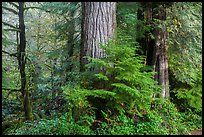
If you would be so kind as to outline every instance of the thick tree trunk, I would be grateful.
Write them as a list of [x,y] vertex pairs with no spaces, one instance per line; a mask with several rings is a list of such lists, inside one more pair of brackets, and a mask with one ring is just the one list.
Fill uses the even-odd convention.
[[[137,41],[139,42],[140,46],[140,47],[142,51],[140,54],[141,55],[147,56],[146,57],[146,65],[152,66],[152,65],[153,51],[155,43],[154,39],[150,36],[150,32],[149,31],[145,31],[144,38],[138,38]],[[149,26],[151,26],[153,23],[152,19],[153,17],[152,18],[153,11],[152,4],[154,3],[150,2],[145,2],[140,4],[142,4],[142,9],[138,9],[137,15],[138,19],[139,20],[140,20],[144,21],[144,25]],[[151,33],[153,33],[152,31]]]
[[20,43],[18,49],[18,62],[20,71],[21,81],[21,90],[23,98],[23,104],[25,116],[25,120],[33,120],[32,110],[31,103],[29,97],[29,93],[27,89],[26,88],[27,81],[26,80],[25,66],[26,62],[26,56],[25,52],[26,44],[25,32],[24,17],[24,2],[19,2],[19,27],[21,31],[20,32]]
[[[165,46],[166,45],[167,33],[166,28],[157,28],[158,24],[154,22],[153,24],[153,19],[157,19],[161,21],[167,20],[166,19],[166,9],[165,4],[161,3],[155,3],[149,2],[147,3],[143,3],[144,9],[144,19],[146,23],[146,25],[150,25],[155,28],[154,29],[152,32],[153,36],[154,34],[154,39],[152,38],[147,34],[146,33],[146,38],[140,42],[146,56],[146,64],[152,66],[153,68],[153,72],[157,72],[158,73],[154,75],[154,79],[159,82],[157,83],[162,86],[161,97],[169,97],[169,86],[168,69],[168,65],[167,54]],[[143,41],[146,44],[142,44]],[[146,46],[146,45],[148,45],[147,49]]]
[[108,41],[108,39],[113,37],[115,32],[116,24],[116,3],[114,2],[84,2],[82,5],[82,14],[83,12],[82,18],[83,16],[82,23],[82,34],[81,39],[82,41],[81,46],[80,65],[80,71],[84,71],[85,70],[84,66],[88,63],[87,59],[84,58],[84,56],[89,56],[93,58],[101,58],[105,57],[105,53],[103,49],[100,48],[100,44],[106,44],[104,43]]
[[[155,41],[155,51],[154,53],[156,57],[155,56],[156,62],[155,60],[152,64],[154,67],[152,68],[158,67],[158,71],[155,72],[158,72],[158,79],[159,85],[161,85],[162,86],[161,97],[169,97],[169,84],[168,71],[168,67],[167,52],[165,47],[166,45],[167,33],[165,25],[163,28],[156,27],[154,31]],[[153,15],[153,17],[162,21],[166,20],[166,9],[165,4],[157,5],[155,12]],[[158,60],[158,65],[157,65],[156,61],[157,63]]]
[[[104,50],[100,48],[100,45],[105,44],[109,39],[114,38],[115,31],[116,25],[116,3],[114,2],[86,2],[82,3],[82,14],[83,12],[82,18],[83,16],[82,23],[82,31],[81,40],[82,40],[80,52],[80,70],[81,72],[85,71],[85,66],[88,62],[88,60],[83,56],[88,56],[94,58],[103,58],[106,56]],[[91,97],[87,99],[90,101],[93,106],[97,107],[96,114],[96,119],[102,119],[101,109],[102,108],[97,106],[105,106],[104,102],[106,102],[106,100],[99,98],[94,98],[92,101]],[[92,85],[91,86],[97,89],[104,89],[106,84],[102,81],[98,80],[100,81],[94,81]],[[91,70],[95,72],[103,71],[104,69],[103,68],[97,69],[95,68]]]

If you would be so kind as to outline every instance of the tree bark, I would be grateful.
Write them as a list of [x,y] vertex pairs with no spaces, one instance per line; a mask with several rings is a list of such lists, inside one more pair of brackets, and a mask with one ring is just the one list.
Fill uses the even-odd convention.
[[[94,58],[103,58],[106,56],[104,50],[100,48],[101,43],[102,44],[106,44],[107,43],[109,39],[114,38],[115,31],[116,25],[116,2],[86,2],[82,3],[82,18],[83,16],[82,23],[81,45],[80,54],[80,70],[81,72],[85,71],[85,66],[88,62],[88,60],[83,57],[88,56]],[[105,106],[106,102],[106,100],[99,98],[95,98],[92,100],[90,98],[89,97],[88,100],[93,106],[97,107],[97,109],[95,113],[96,115],[96,119],[102,119],[102,115],[100,110],[102,110],[101,106]],[[91,86],[97,89],[105,89],[106,84],[102,81],[98,80],[100,81],[94,81]],[[98,72],[104,71],[104,68],[97,69],[95,68],[91,71]]]
[[20,71],[21,81],[21,91],[23,98],[23,104],[25,116],[25,120],[33,120],[32,110],[31,103],[29,97],[29,93],[27,89],[26,88],[27,81],[26,80],[25,66],[26,64],[26,52],[25,54],[26,44],[25,30],[24,17],[24,2],[19,2],[19,29],[21,30],[20,33],[20,44],[18,46],[18,62]]
[[[166,43],[167,35],[166,27],[162,28],[159,28],[157,23],[153,22],[154,19],[160,20],[161,22],[165,20],[166,20],[166,8],[164,3],[155,3],[149,2],[147,3],[141,3],[143,4],[144,18],[146,25],[149,25],[154,28],[151,33],[153,34],[154,38],[155,39],[151,38],[149,34],[145,34],[146,36],[146,38],[141,41],[140,42],[146,56],[146,65],[149,65],[153,67],[153,72],[157,72],[158,73],[154,75],[154,79],[159,82],[157,83],[162,86],[162,88],[160,96],[163,97],[169,97],[169,84],[168,67],[167,52],[165,47]],[[147,44],[147,48],[146,46]]]
[[88,60],[83,57],[85,56],[89,56],[93,58],[101,58],[105,57],[105,53],[103,49],[100,48],[100,44],[105,44],[108,40],[109,38],[113,38],[115,32],[116,24],[116,3],[114,2],[84,2],[82,5],[82,18],[83,16],[82,23],[82,33],[81,37],[82,43],[81,42],[80,61],[80,71],[84,71],[85,69],[84,65],[88,63]]
[[[154,33],[155,39],[155,48],[154,53],[156,57],[155,56],[156,61],[152,62],[152,66],[153,64],[154,71],[158,72],[158,79],[159,85],[161,85],[162,86],[161,97],[169,97],[169,84],[168,71],[168,67],[167,52],[165,47],[166,45],[167,33],[165,25],[163,28],[155,27]],[[153,17],[162,21],[166,20],[166,9],[165,4],[158,4],[156,7],[155,14],[154,12]],[[156,67],[158,67],[158,71],[155,70]],[[159,61],[158,62],[158,63],[155,62]]]

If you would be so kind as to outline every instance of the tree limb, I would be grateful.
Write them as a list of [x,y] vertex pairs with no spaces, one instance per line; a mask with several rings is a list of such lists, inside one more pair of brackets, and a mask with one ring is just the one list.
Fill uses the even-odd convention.
[[3,24],[12,28],[17,29],[19,29],[17,27],[3,21],[2,22]]
[[52,67],[49,65],[45,63],[44,65],[47,66],[47,69],[52,70]]
[[11,12],[17,15],[18,15],[18,12],[10,8],[3,6],[2,7],[2,8]]
[[21,89],[16,89],[4,88],[2,86],[2,90],[6,90],[13,91],[21,91]]
[[9,2],[9,4],[10,4],[17,8],[18,9],[19,8],[18,5],[13,2]]
[[8,54],[10,56],[18,57],[17,53],[10,53],[6,51],[3,51],[2,49],[2,53]]
[[33,9],[39,9],[47,12],[51,12],[47,10],[39,7],[25,7],[24,10]]
[[16,31],[20,32],[20,29],[2,29],[5,31]]

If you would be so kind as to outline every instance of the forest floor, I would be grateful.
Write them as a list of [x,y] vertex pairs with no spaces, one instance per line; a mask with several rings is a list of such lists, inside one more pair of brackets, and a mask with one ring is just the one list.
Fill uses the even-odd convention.
[[189,135],[202,135],[202,129],[198,130],[191,131]]

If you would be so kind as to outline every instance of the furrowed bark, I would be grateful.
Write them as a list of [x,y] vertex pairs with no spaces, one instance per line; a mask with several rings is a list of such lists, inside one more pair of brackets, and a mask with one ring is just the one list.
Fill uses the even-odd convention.
[[104,44],[111,38],[113,38],[115,32],[116,24],[116,3],[114,2],[84,2],[82,6],[83,13],[82,26],[82,35],[81,37],[82,41],[81,45],[80,66],[81,66],[80,70],[83,71],[85,70],[85,63],[86,65],[89,61],[83,57],[85,56],[89,56],[93,58],[101,58],[105,57],[105,53],[103,49],[100,48],[100,44]]

